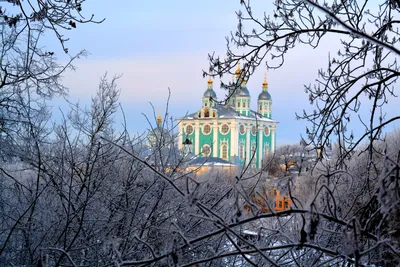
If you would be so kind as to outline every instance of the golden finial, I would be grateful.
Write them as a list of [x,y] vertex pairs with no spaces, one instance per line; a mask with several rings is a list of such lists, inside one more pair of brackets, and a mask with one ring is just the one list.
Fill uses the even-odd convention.
[[267,73],[264,73],[264,81],[262,85],[263,90],[264,89],[267,89],[268,88],[268,84],[266,79],[267,75]]
[[161,110],[158,110],[158,112],[157,123],[161,124],[162,122],[161,114]]
[[241,72],[240,65],[240,61],[238,64],[238,67],[235,73],[236,74],[236,78],[239,78],[241,74],[242,70]]
[[213,84],[213,82],[211,76],[211,75],[209,75],[208,85],[210,88]]

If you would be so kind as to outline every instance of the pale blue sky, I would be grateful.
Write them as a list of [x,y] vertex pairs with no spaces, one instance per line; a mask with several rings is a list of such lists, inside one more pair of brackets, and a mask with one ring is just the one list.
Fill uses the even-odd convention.
[[[89,103],[90,97],[96,90],[100,78],[106,71],[111,76],[115,74],[124,74],[118,83],[121,90],[121,102],[127,116],[128,127],[133,132],[141,132],[148,128],[142,112],[151,116],[151,108],[148,102],[152,102],[156,109],[164,109],[168,94],[168,86],[171,90],[170,116],[179,117],[188,112],[193,112],[201,107],[201,97],[207,86],[207,79],[202,77],[202,69],[208,69],[207,53],[215,52],[223,57],[225,53],[225,36],[236,29],[236,10],[240,9],[239,0],[167,1],[136,1],[126,0],[120,1],[90,0],[83,6],[85,14],[94,14],[98,19],[107,18],[101,25],[78,25],[78,29],[65,33],[72,39],[67,45],[72,54],[86,48],[90,53],[90,57],[75,62],[77,72],[69,72],[64,75],[64,83],[69,87],[71,100]],[[316,50],[303,46],[289,52],[285,64],[281,69],[268,72],[269,90],[273,99],[273,119],[278,120],[277,145],[299,142],[300,134],[305,132],[305,122],[295,120],[295,112],[302,113],[303,108],[312,110],[308,103],[308,96],[304,93],[303,84],[312,83],[317,76],[318,68],[325,67],[328,55],[327,51],[335,45],[334,41],[330,40],[323,44],[321,49]],[[260,67],[247,83],[252,97],[252,108],[256,109],[257,96],[260,92],[265,68]],[[221,99],[225,92],[219,88],[219,80],[214,80],[214,88]],[[263,9],[267,12],[273,12],[268,0]],[[53,46],[56,42],[48,42],[47,45]],[[60,101],[54,101],[55,107]]]

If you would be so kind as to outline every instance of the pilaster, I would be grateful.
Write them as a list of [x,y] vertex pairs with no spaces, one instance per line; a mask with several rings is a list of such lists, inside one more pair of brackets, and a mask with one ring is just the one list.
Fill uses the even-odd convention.
[[195,146],[195,155],[199,155],[200,151],[199,144],[199,138],[201,129],[200,128],[199,121],[196,121],[195,124],[195,141],[194,139]]
[[258,139],[258,143],[257,147],[258,153],[258,167],[261,168],[262,166],[262,161],[264,157],[263,156],[263,134],[264,126],[263,128],[260,124],[258,134],[259,134]]
[[251,132],[251,128],[250,126],[246,126],[246,152],[245,150],[246,158],[246,165],[248,165],[250,161],[251,157],[250,142],[251,135],[250,130]]
[[181,121],[178,125],[178,150],[182,150],[183,144],[183,135],[182,137],[183,133],[182,130],[183,128],[182,123]]
[[213,122],[212,130],[213,128],[213,142],[212,151],[213,157],[218,157],[219,144],[217,143],[219,142],[218,138],[218,134],[219,130],[218,127],[218,123],[215,119]]

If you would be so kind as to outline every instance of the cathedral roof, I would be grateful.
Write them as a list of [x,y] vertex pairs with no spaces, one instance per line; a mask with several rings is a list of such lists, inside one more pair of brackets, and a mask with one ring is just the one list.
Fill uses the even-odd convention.
[[[218,117],[217,119],[238,119],[249,120],[254,120],[256,119],[260,121],[271,122],[275,122],[274,120],[267,118],[264,117],[260,114],[252,110],[250,110],[250,115],[248,116],[241,114],[235,110],[235,108],[231,106],[227,105],[226,106],[220,105],[215,105],[217,106],[213,107],[217,111]],[[180,119],[198,119],[198,112],[194,112]],[[211,118],[200,118],[200,120],[215,119],[210,117]]]
[[232,166],[232,163],[230,162],[217,157],[198,157],[189,162],[190,167],[191,166],[199,166],[216,165],[227,165]]

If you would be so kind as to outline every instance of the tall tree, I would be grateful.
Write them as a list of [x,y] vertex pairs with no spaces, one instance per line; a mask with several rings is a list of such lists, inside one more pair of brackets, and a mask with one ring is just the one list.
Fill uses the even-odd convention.
[[[308,120],[311,124],[307,130],[307,141],[321,148],[328,146],[333,138],[337,138],[344,156],[352,151],[354,147],[366,139],[371,141],[379,137],[383,127],[400,118],[398,115],[387,119],[380,109],[396,96],[394,84],[400,74],[397,61],[400,54],[399,44],[399,22],[400,2],[391,0],[371,1],[350,0],[346,1],[278,0],[274,1],[274,9],[257,18],[259,6],[253,11],[251,1],[241,0],[242,10],[238,11],[238,26],[236,31],[227,38],[227,53],[224,59],[210,54],[210,71],[221,76],[227,73],[234,73],[238,61],[245,61],[243,75],[248,78],[258,66],[264,65],[273,70],[283,65],[288,51],[295,49],[301,45],[308,45],[314,48],[318,47],[324,39],[340,39],[341,43],[337,50],[332,52],[327,59],[327,69],[319,70],[316,83],[305,87],[311,104],[317,106],[311,114],[305,113],[298,117]],[[349,128],[349,121],[359,120],[365,131],[358,136]],[[372,112],[367,116],[360,116],[356,113],[364,106]]]
[[[0,25],[1,29],[0,40],[0,130],[2,137],[0,153],[4,152],[4,143],[12,140],[13,128],[16,124],[26,122],[26,118],[20,110],[27,106],[36,110],[45,100],[57,95],[66,94],[67,90],[60,82],[62,73],[69,68],[73,68],[72,61],[78,57],[86,55],[85,50],[73,55],[69,55],[67,31],[77,29],[81,23],[98,23],[102,21],[95,21],[93,14],[88,18],[84,17],[85,0],[79,0],[74,1],[66,0],[61,1],[55,0],[44,1],[38,0],[11,0],[0,3]],[[48,47],[44,41],[48,41],[55,38],[67,56],[66,63],[61,64],[57,59],[57,47]],[[47,39],[43,40],[45,33]],[[5,137],[10,137],[5,142]]]

